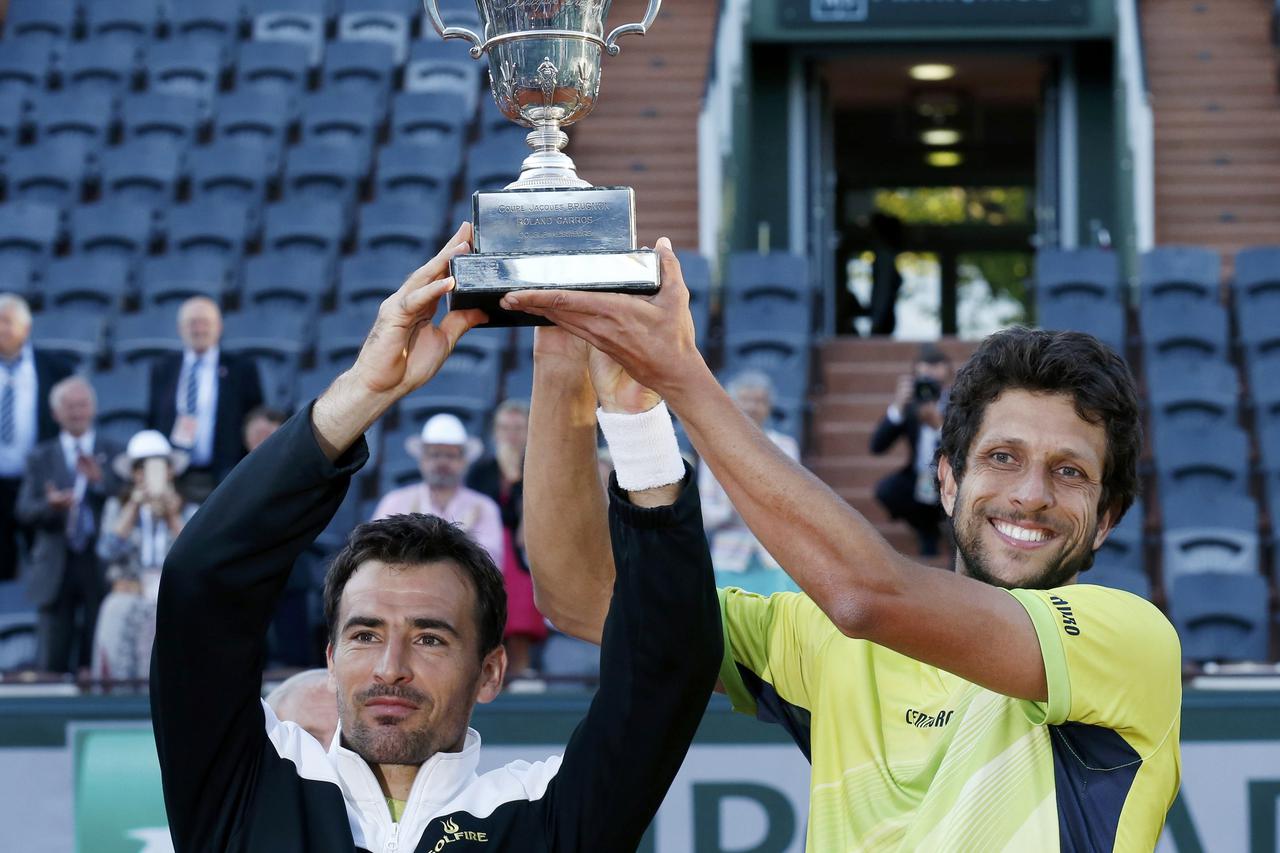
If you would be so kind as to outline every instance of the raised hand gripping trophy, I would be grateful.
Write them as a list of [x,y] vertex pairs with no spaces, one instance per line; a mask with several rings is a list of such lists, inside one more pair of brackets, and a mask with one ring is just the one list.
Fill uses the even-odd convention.
[[524,160],[519,179],[501,191],[480,191],[473,194],[473,254],[455,257],[450,267],[457,284],[449,299],[449,309],[482,308],[495,326],[528,325],[541,321],[528,315],[505,311],[497,304],[505,293],[527,289],[569,289],[652,294],[659,288],[659,271],[655,253],[637,248],[633,189],[626,187],[594,187],[578,177],[574,163],[562,150],[569,140],[561,129],[587,116],[594,107],[599,91],[602,53],[618,54],[617,40],[625,34],[645,34],[658,15],[661,0],[649,0],[643,22],[619,26],[604,37],[604,25],[612,0],[476,0],[484,27],[484,37],[466,28],[446,26],[436,0],[424,0],[425,11],[442,38],[467,38],[473,59],[489,53],[491,91],[504,116],[533,130],[526,139],[534,152]]

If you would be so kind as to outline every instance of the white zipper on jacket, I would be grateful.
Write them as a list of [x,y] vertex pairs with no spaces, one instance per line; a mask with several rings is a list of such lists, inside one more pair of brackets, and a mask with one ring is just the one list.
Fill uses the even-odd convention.
[[395,853],[398,849],[398,835],[400,826],[400,822],[393,822],[390,840],[388,842],[386,848],[386,853]]

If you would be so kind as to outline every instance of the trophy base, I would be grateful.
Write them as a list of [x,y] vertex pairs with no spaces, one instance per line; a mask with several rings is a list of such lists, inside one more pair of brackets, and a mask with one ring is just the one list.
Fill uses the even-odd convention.
[[500,307],[500,300],[508,293],[524,290],[568,290],[651,295],[659,291],[660,271],[656,253],[648,249],[622,252],[570,252],[554,254],[474,254],[457,256],[451,260],[450,271],[456,282],[455,289],[446,297],[448,310],[483,309],[489,317],[488,327],[550,325],[548,320],[521,312],[511,312]]

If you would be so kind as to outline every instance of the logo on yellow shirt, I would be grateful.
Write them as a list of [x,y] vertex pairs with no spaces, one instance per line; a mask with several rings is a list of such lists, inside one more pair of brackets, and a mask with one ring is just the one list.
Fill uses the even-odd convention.
[[955,711],[943,710],[932,716],[914,709],[907,709],[905,719],[908,724],[918,728],[930,728],[947,726]]

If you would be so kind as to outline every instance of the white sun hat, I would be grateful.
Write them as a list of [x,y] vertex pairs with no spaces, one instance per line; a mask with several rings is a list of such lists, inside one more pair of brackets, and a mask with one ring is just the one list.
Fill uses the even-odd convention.
[[127,480],[131,479],[134,464],[144,459],[160,457],[167,458],[175,476],[182,474],[189,465],[189,457],[187,453],[174,449],[162,433],[155,430],[143,430],[133,435],[128,442],[125,452],[116,456],[112,463],[113,470],[123,479]]

